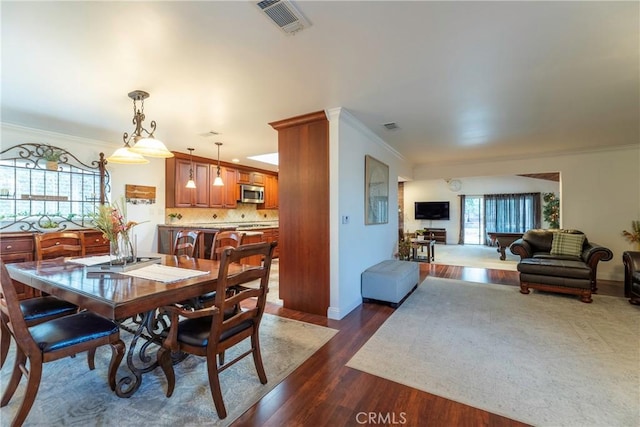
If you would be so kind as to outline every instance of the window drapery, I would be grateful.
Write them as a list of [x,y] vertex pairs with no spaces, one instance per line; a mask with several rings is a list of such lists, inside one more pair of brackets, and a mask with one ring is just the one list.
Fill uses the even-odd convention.
[[485,230],[499,232],[523,233],[529,229],[540,228],[541,202],[540,193],[518,193],[516,194],[494,194],[484,195],[485,219]]

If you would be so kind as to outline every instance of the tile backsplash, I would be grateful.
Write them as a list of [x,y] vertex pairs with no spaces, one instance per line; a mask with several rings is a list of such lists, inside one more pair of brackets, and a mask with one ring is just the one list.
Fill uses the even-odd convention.
[[[224,223],[256,222],[267,221],[271,222],[278,221],[278,210],[257,210],[255,204],[243,203],[239,202],[237,208],[233,209],[179,208],[165,208],[165,224],[211,223],[219,222]],[[172,219],[167,216],[172,213],[181,214],[181,219]]]

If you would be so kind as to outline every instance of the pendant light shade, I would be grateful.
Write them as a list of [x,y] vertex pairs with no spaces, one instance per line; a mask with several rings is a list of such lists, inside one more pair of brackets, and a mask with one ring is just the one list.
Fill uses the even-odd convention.
[[193,166],[192,153],[194,149],[192,148],[188,148],[188,149],[190,153],[190,162],[189,179],[185,187],[195,189],[196,187],[195,181],[193,179]]
[[142,155],[132,152],[128,146],[126,146],[117,149],[111,156],[106,158],[107,161],[111,163],[122,164],[146,164],[150,161],[142,156]]
[[[142,124],[145,118],[144,111],[144,99],[149,97],[149,93],[139,90],[128,93],[129,98],[133,99],[133,107],[134,113],[133,122],[136,126],[133,133],[130,136],[126,131],[123,135],[124,147],[120,148],[111,156],[107,158],[107,162],[126,164],[142,164],[150,162],[142,156],[165,158],[169,158],[175,156],[166,147],[162,142],[156,139],[153,134],[156,128],[156,122],[151,120],[150,124],[151,132],[144,128]],[[137,102],[140,101],[140,109],[137,109]]]
[[220,146],[223,144],[220,142],[215,142],[218,148],[218,160],[217,171],[217,175],[213,182],[213,186],[224,186],[223,180],[220,176]]

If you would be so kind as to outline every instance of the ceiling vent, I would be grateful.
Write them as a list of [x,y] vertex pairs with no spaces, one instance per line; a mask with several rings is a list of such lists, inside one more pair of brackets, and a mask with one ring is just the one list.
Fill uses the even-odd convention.
[[389,122],[382,125],[388,130],[390,130],[390,131],[399,129],[398,125],[394,122]]
[[258,2],[257,5],[261,11],[269,17],[271,21],[286,33],[291,34],[295,33],[311,25],[297,9],[293,5],[289,0],[265,0],[264,1]]

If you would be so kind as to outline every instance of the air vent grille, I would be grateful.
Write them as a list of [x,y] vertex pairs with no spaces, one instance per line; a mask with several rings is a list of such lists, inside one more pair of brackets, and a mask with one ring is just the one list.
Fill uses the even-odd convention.
[[382,125],[388,130],[395,130],[399,129],[398,125],[394,122],[389,122]]
[[295,33],[311,25],[294,6],[288,0],[265,0],[257,3],[257,5],[261,10],[265,14],[280,28],[287,33]]

